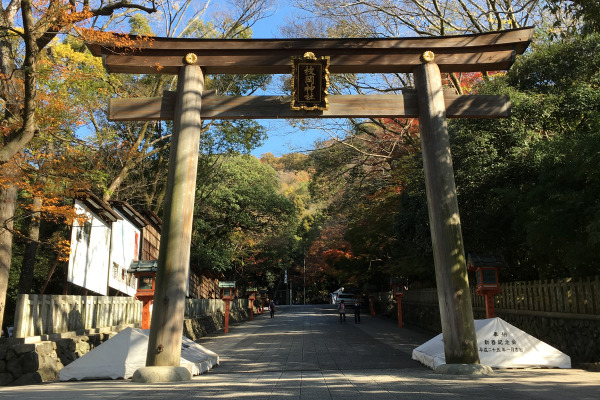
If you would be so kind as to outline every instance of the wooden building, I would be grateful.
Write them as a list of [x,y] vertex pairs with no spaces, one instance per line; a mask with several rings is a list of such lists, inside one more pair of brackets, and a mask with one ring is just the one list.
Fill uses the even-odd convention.
[[189,288],[188,297],[200,299],[211,299],[220,298],[219,280],[222,276],[212,271],[204,269],[204,270],[198,268],[194,266],[190,266]]
[[142,210],[140,213],[147,222],[147,223],[142,230],[142,244],[140,260],[144,261],[157,260],[159,252],[160,239],[162,223],[161,219],[153,212],[148,210]]

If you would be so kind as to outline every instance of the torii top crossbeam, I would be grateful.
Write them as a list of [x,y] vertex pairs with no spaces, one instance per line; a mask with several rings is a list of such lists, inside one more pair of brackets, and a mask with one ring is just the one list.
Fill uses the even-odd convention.
[[124,46],[87,43],[94,56],[102,56],[107,72],[118,73],[161,74],[177,74],[182,66],[187,65],[184,60],[186,55],[191,52],[198,56],[196,64],[202,67],[205,74],[288,74],[290,70],[290,58],[311,51],[318,55],[326,55],[331,57],[330,73],[408,73],[421,64],[420,57],[424,51],[433,51],[441,72],[464,72],[502,70],[508,69],[514,61],[516,54],[522,54],[532,39],[533,27],[481,34],[438,37],[398,38],[292,39],[184,39],[156,37],[140,43],[133,49]]

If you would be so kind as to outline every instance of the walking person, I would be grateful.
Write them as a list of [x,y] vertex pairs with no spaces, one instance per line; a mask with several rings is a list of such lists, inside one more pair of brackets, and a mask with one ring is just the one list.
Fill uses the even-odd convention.
[[340,323],[344,322],[345,324],[346,313],[344,301],[342,299],[338,307],[338,311],[340,316]]
[[360,303],[359,299],[356,299],[354,305],[354,312],[355,324],[360,324]]
[[272,298],[269,305],[270,313],[270,318],[274,318],[275,310],[276,307],[273,299]]

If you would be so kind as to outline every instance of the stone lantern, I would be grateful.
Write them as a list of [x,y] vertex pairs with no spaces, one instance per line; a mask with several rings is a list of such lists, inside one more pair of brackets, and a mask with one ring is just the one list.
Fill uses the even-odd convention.
[[264,303],[266,300],[268,291],[266,287],[262,287],[259,289],[260,299],[260,312],[263,313],[264,311]]
[[221,289],[222,298],[225,302],[225,316],[224,329],[224,333],[228,333],[229,329],[229,321],[230,301],[235,297],[236,287],[235,288],[236,281],[222,281],[218,284]]
[[486,318],[495,318],[494,299],[494,295],[499,294],[501,290],[499,282],[498,273],[498,269],[505,266],[505,262],[502,257],[494,256],[475,256],[469,255],[467,264],[469,272],[475,272],[476,278],[476,294],[485,297],[486,313]]
[[142,329],[150,329],[151,311],[155,289],[155,281],[157,269],[157,260],[151,261],[136,261],[132,262],[127,272],[129,273],[133,273],[137,280],[137,289],[135,298],[143,302],[142,321]]
[[394,297],[396,298],[398,310],[397,309],[398,315],[398,322],[399,328],[403,328],[402,315],[402,298],[404,297],[404,293],[403,286],[399,285],[394,285],[393,287]]
[[248,295],[249,306],[250,312],[250,320],[253,320],[254,306],[254,302],[256,298],[256,294],[259,290],[255,287],[248,287],[246,291]]

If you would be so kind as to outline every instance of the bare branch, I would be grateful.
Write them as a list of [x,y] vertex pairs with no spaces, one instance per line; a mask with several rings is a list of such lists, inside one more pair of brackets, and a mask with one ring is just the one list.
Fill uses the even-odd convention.
[[95,16],[109,16],[113,14],[116,10],[121,9],[135,9],[149,13],[153,13],[157,11],[155,1],[152,1],[152,7],[148,7],[141,4],[134,3],[126,0],[115,2],[90,11]]

